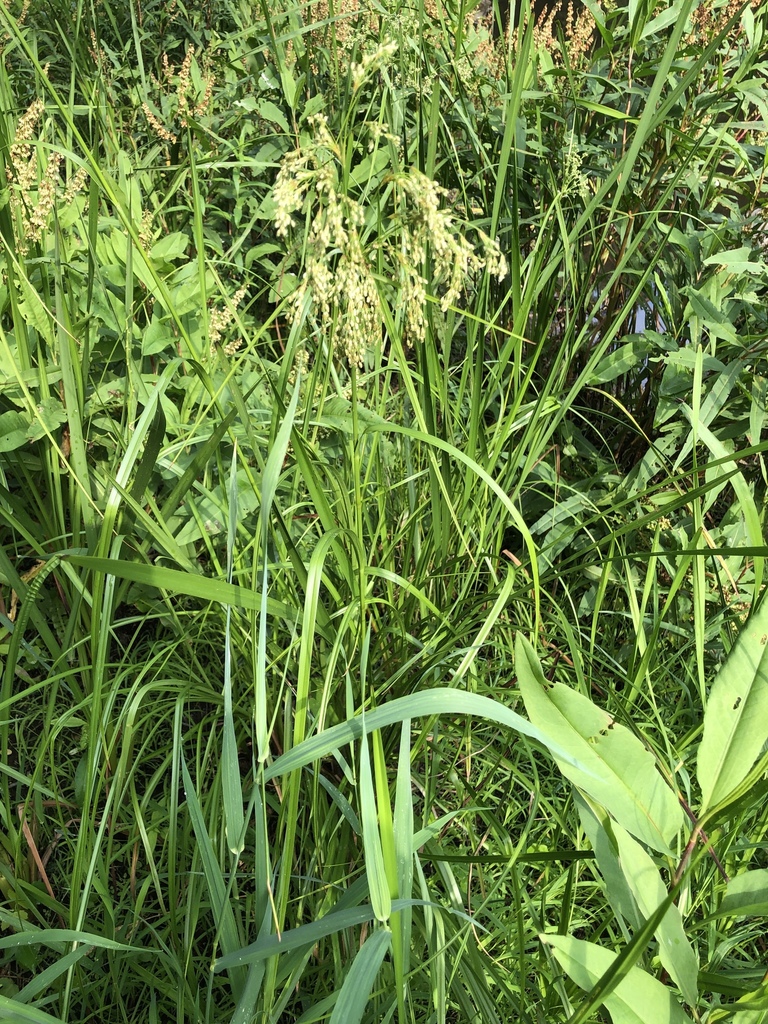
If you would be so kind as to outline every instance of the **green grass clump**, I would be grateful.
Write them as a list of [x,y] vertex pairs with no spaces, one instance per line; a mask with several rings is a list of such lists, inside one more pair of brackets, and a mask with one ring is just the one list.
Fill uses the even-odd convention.
[[763,595],[768,374],[765,4],[591,5],[550,19],[518,11],[515,31],[498,33],[504,11],[448,5],[57,3],[0,6],[0,653],[0,892],[0,1019],[39,1022],[407,1023],[763,1021],[768,617]]

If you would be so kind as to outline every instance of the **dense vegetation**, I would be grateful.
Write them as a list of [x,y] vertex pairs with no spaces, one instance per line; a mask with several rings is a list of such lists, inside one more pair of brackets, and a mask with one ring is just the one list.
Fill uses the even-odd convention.
[[176,0],[7,0],[0,8],[0,647],[2,658],[0,733],[0,1019],[17,1022],[282,1022],[588,1022],[768,1021],[764,924],[768,909],[768,604],[763,602],[768,362],[768,8],[765,3],[590,4],[505,31],[506,12],[461,2]]

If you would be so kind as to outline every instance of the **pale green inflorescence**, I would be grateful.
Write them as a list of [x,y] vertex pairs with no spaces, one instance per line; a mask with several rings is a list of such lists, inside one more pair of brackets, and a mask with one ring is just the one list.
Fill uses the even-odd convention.
[[[342,147],[333,137],[324,114],[309,117],[312,137],[284,156],[273,191],[275,225],[278,236],[285,238],[298,227],[295,215],[309,201],[312,209],[305,237],[303,268],[297,288],[291,298],[291,317],[296,320],[309,293],[323,330],[332,331],[350,364],[361,365],[366,351],[382,341],[382,292],[397,287],[405,314],[405,328],[411,344],[424,339],[428,283],[423,273],[425,251],[430,251],[435,285],[442,290],[440,304],[443,311],[456,304],[474,274],[485,268],[501,280],[507,273],[507,263],[497,243],[478,230],[481,251],[476,250],[450,212],[440,207],[447,191],[417,169],[387,175],[388,197],[395,207],[390,215],[382,208],[374,219],[387,226],[376,235],[366,232],[366,206],[345,191],[340,172]],[[368,152],[389,135],[386,126],[362,125],[370,135]],[[376,60],[359,66],[358,77],[381,61],[377,51]],[[371,268],[376,257],[378,282]]]

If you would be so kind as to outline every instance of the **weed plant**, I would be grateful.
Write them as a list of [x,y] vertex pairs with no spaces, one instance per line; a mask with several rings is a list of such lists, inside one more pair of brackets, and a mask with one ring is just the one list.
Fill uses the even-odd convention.
[[765,744],[768,739],[768,607],[762,599],[765,554],[768,232],[765,3],[595,4],[534,18],[482,5],[214,0],[198,3],[12,0],[0,6],[0,647],[0,1019],[44,1024],[466,1022],[767,1022],[763,957],[768,895]]

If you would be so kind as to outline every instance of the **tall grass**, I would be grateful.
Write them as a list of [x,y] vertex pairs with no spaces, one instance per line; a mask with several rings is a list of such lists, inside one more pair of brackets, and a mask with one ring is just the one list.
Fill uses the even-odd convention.
[[741,1022],[761,1019],[761,917],[764,913],[764,554],[766,349],[765,6],[590,7],[578,22],[532,24],[495,41],[473,12],[429,5],[146,5],[33,4],[2,9],[0,396],[1,851],[0,1016],[15,1021],[447,1022],[726,1019],[739,995]]

